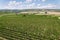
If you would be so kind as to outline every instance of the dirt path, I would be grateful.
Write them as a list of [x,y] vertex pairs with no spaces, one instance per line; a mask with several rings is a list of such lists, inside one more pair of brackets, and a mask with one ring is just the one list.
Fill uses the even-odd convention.
[[60,12],[48,12],[48,14],[52,14],[60,16]]
[[40,13],[35,15],[53,15],[60,16],[60,12],[48,12],[48,14],[43,13],[43,14]]

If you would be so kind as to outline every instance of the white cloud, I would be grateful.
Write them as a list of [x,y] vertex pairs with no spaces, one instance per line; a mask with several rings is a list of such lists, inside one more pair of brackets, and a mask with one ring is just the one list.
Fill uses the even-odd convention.
[[45,2],[47,0],[42,0],[40,1]]
[[48,0],[37,0],[35,1],[40,1],[44,2]]
[[26,2],[32,2],[32,0],[26,0]]
[[[29,9],[34,7],[35,5],[35,3],[26,4],[23,2],[11,1],[6,5],[8,6],[5,6],[5,8],[10,9],[25,9],[29,8]],[[25,2],[26,2],[26,1],[25,0]]]
[[32,2],[34,0],[26,0],[22,3],[24,3],[28,4]]
[[41,4],[37,4],[38,7],[42,5]]
[[14,6],[17,5],[22,4],[22,2],[11,1],[7,4],[10,6]]
[[45,5],[37,7],[38,8],[50,9],[53,8],[51,9],[56,8],[56,5],[50,4],[49,4],[47,5]]
[[38,0],[33,0],[36,1]]
[[29,4],[28,3],[27,8],[31,9],[29,8],[35,8],[35,3],[30,3],[32,4]]
[[42,9],[42,8],[46,9],[55,8],[57,7],[57,5],[51,4],[43,5],[34,3],[26,4],[23,2],[11,1],[3,8],[8,9],[34,9],[32,8],[36,9],[39,8],[37,9]]
[[15,9],[19,7],[22,3],[22,2],[10,1],[5,7],[5,8],[10,9]]

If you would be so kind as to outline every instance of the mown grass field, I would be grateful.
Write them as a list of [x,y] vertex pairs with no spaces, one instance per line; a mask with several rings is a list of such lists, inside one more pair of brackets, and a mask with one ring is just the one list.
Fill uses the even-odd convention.
[[28,15],[24,16],[21,14],[19,15],[7,15],[0,17],[0,36],[9,40],[60,40],[60,19],[58,19],[58,17],[53,16],[49,15],[51,16],[45,15]]

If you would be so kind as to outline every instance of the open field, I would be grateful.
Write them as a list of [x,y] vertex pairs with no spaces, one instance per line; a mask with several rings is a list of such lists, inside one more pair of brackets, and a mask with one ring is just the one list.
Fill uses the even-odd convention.
[[54,17],[50,15],[37,15],[31,14],[33,15],[28,15],[28,14],[24,16],[25,15],[22,14],[18,15],[7,15],[0,17],[0,36],[7,39],[8,40],[60,40],[60,19],[57,18],[60,16],[54,16]]
[[59,16],[60,16],[60,12],[48,12],[49,14],[53,14]]

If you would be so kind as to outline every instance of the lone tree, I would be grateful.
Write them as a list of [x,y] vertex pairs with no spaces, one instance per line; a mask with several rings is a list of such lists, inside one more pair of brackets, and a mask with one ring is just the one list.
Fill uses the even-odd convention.
[[47,11],[45,11],[45,14],[47,14]]
[[26,14],[23,14],[23,17],[26,17]]

